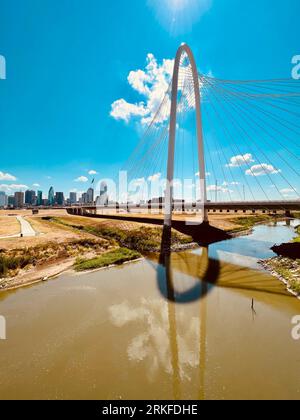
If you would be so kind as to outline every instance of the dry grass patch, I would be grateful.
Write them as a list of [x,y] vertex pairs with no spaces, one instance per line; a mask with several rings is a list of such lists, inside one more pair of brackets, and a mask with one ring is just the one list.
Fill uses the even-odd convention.
[[20,224],[16,218],[17,217],[11,216],[0,216],[0,236],[5,236],[19,234],[20,232]]

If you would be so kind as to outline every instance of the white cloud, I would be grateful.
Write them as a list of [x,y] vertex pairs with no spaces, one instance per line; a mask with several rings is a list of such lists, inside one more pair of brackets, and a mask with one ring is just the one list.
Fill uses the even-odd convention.
[[[206,177],[210,177],[211,175],[211,173],[210,172],[206,172],[205,175]],[[194,175],[197,177],[201,176],[200,175],[200,172],[198,172]]]
[[248,153],[247,154],[234,156],[230,159],[230,163],[226,166],[234,168],[235,167],[240,167],[254,162],[252,155],[253,154]]
[[40,187],[40,184],[36,183],[35,183],[34,182],[33,187],[38,187],[36,188]]
[[294,189],[296,190],[289,188],[285,188],[287,189],[283,189],[279,191],[283,194],[296,194],[294,193],[298,190]]
[[[154,55],[149,53],[146,59],[146,65],[144,70],[140,69],[130,72],[127,79],[129,84],[133,90],[144,97],[142,101],[131,103],[123,98],[116,100],[111,106],[111,110],[110,115],[117,120],[123,120],[128,123],[133,118],[138,118],[142,124],[149,124],[155,118],[156,124],[162,123],[168,120],[170,113],[171,102],[169,89],[173,74],[174,63],[174,59],[164,59],[159,63]],[[195,97],[192,90],[192,85],[190,82],[191,76],[191,66],[187,56],[181,62],[179,77],[179,91],[183,92],[183,101],[178,106],[178,112],[182,112],[186,107],[195,108]],[[166,93],[164,106],[160,106]],[[199,78],[200,88],[204,85]]]
[[88,178],[84,176],[81,176],[77,178],[73,181],[78,182],[84,183],[88,182]]
[[225,186],[210,185],[207,187],[207,191],[210,192],[218,192],[227,193],[231,193],[234,191],[228,190],[230,189],[223,187]]
[[9,192],[13,190],[18,190],[18,191],[27,189],[30,188],[26,185],[22,184],[0,184],[0,191],[5,191]]
[[272,174],[277,174],[281,172],[281,170],[277,169],[272,165],[264,164],[258,164],[260,165],[255,165],[251,167],[252,168],[246,171],[246,175],[253,176],[262,176]]
[[224,181],[222,185],[226,187],[229,186],[237,186],[241,184],[239,182],[235,182],[234,180],[234,182],[230,182]]
[[148,181],[153,182],[158,181],[161,177],[161,173],[156,173],[158,174],[155,174],[149,177],[148,180]]
[[16,181],[17,178],[14,176],[8,173],[5,173],[0,171],[0,181]]
[[143,117],[147,115],[148,111],[145,107],[145,103],[136,104],[132,104],[123,99],[119,99],[112,104],[112,107],[110,115],[117,120],[123,120],[128,123],[132,117]]
[[[124,98],[113,102],[110,115],[114,118],[123,120],[129,122],[132,117],[139,117],[142,123],[146,124],[153,119],[169,86],[172,76],[174,64],[174,60],[165,59],[159,64],[153,54],[147,54],[147,62],[145,70],[141,70],[131,71],[128,76],[128,82],[135,91],[144,96],[144,100],[140,102],[132,103],[127,102]],[[170,97],[167,100],[166,106],[161,109],[160,117],[157,122],[163,122],[167,120],[169,116],[170,106]]]
[[292,198],[296,196],[297,196],[297,190],[295,189],[289,188],[284,189],[280,190],[281,194],[286,198]]
[[98,172],[94,170],[90,170],[88,173],[90,174],[88,175],[97,175],[98,173]]

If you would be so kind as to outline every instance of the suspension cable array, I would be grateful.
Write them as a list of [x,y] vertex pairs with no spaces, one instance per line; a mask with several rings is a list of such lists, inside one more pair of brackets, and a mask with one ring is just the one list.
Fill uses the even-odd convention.
[[[210,77],[199,74],[206,171],[208,201],[236,202],[251,201],[300,200],[300,168],[299,164],[300,134],[300,81],[289,79],[232,81]],[[177,109],[174,193],[176,199],[194,202],[200,199],[199,176],[197,162],[197,145],[195,107],[195,96],[192,70],[187,55],[183,54],[180,62]],[[169,135],[172,81],[163,95],[155,113],[149,118],[143,119],[144,131],[140,140],[123,169],[127,171],[129,180],[136,185],[149,183],[155,179],[165,180],[166,175]],[[142,195],[144,201],[155,198],[148,192]],[[136,190],[128,200],[138,202]],[[163,186],[159,196],[164,195]]]

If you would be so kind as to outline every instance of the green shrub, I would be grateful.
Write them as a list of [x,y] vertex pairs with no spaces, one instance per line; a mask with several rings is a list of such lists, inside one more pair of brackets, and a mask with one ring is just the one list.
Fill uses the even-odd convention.
[[77,259],[74,267],[76,271],[83,271],[96,269],[106,267],[117,264],[122,264],[125,262],[134,260],[140,257],[140,255],[138,252],[130,250],[126,248],[119,248],[119,249],[104,254],[98,257],[93,258],[88,260],[80,258]]

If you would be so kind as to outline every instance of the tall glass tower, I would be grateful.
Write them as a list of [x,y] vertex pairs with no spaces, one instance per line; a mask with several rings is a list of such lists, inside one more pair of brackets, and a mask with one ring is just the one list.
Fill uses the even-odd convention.
[[43,195],[42,191],[38,191],[37,194],[37,206],[42,206],[43,202]]
[[50,206],[54,206],[55,202],[55,198],[54,189],[52,186],[49,190],[48,197],[48,205]]

